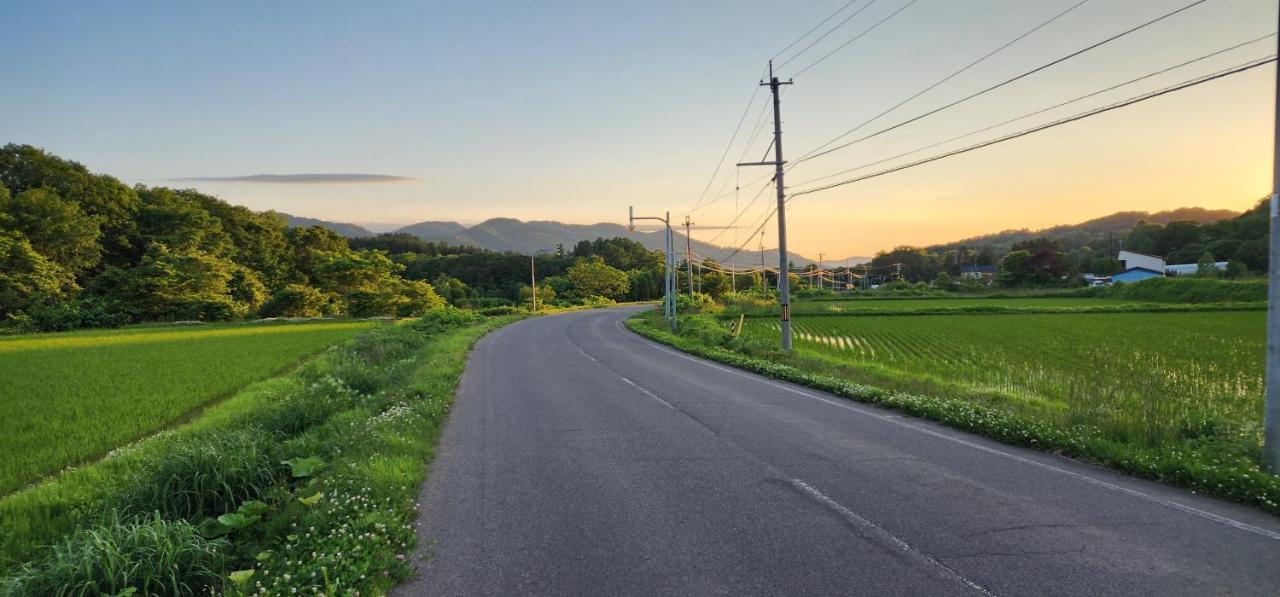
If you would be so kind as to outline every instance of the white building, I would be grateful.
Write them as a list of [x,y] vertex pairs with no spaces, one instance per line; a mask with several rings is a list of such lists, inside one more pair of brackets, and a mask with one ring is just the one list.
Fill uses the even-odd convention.
[[1166,263],[1164,259],[1160,257],[1125,250],[1121,250],[1116,258],[1120,262],[1122,271],[1127,271],[1131,269],[1138,268],[1148,270],[1155,272],[1164,272],[1166,269]]
[[[1191,263],[1189,264],[1174,264],[1166,266],[1165,270],[1167,275],[1178,276],[1193,276],[1197,274],[1199,270],[1199,263]],[[1225,271],[1229,263],[1225,262],[1215,262],[1212,266],[1219,271]]]

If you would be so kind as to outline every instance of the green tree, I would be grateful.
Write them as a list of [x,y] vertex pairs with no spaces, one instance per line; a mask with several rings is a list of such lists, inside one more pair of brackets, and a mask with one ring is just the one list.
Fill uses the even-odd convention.
[[605,264],[602,258],[598,256],[591,256],[580,261],[568,269],[567,273],[577,296],[584,298],[592,296],[598,296],[613,299],[624,298],[629,289],[629,280],[625,272]]
[[63,199],[77,204],[83,212],[98,220],[101,228],[104,260],[109,264],[121,264],[134,261],[143,250],[132,244],[134,216],[141,203],[134,191],[116,179],[106,175],[92,174],[81,164],[60,158],[30,145],[10,144],[0,147],[0,182],[16,195],[31,189],[46,187]]
[[128,269],[112,267],[94,280],[93,293],[111,300],[134,321],[165,320],[197,320],[212,321],[227,320],[244,316],[248,310],[246,305],[236,302],[231,295],[231,282],[237,270],[236,265],[230,261],[197,251],[191,252],[176,251],[161,243],[152,243],[136,267]]
[[85,214],[76,203],[62,199],[53,190],[46,188],[32,188],[9,198],[7,191],[0,194],[0,227],[21,231],[34,250],[73,274],[80,274],[97,265],[101,256],[101,248],[98,241],[101,234],[97,219]]
[[263,317],[316,317],[335,314],[334,297],[326,294],[315,288],[302,284],[287,284],[274,293],[261,308],[260,313]]
[[20,232],[0,230],[0,323],[21,315],[23,311],[37,304],[66,300],[76,288],[72,274],[37,252]]
[[1197,277],[1218,277],[1223,273],[1217,268],[1213,254],[1209,252],[1205,252],[1200,258],[1197,263]]

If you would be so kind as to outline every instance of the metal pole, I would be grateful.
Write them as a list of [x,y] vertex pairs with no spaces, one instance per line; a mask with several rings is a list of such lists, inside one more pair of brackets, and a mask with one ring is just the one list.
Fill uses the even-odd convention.
[[691,257],[691,242],[690,237],[691,223],[690,218],[686,215],[684,223],[686,230],[686,260],[689,296],[692,298],[694,293],[694,281]]
[[536,313],[538,309],[537,304],[536,276],[535,271],[535,259],[536,253],[530,255],[531,279],[531,283],[533,312]]
[[779,281],[778,285],[781,316],[781,343],[783,351],[790,351],[792,347],[792,334],[791,329],[787,242],[786,235],[784,169],[779,91],[781,83],[773,74],[772,60],[769,64],[769,85],[772,93],[774,118],[775,177],[777,202],[777,216],[779,235]]
[[[1280,63],[1277,64],[1276,85],[1273,98],[1276,120],[1273,126],[1273,191],[1270,198],[1270,227],[1269,236],[1267,342],[1264,429],[1264,462],[1272,474],[1280,474]],[[1280,37],[1276,46],[1280,49]]]
[[674,250],[674,239],[670,224],[669,210],[665,215],[667,231],[668,245],[672,252],[671,257],[671,266],[670,270],[671,282],[670,288],[671,288],[670,300],[671,308],[671,327],[674,332],[678,329],[678,316],[676,302],[676,295],[677,287],[676,283],[677,277],[676,264],[673,252]]

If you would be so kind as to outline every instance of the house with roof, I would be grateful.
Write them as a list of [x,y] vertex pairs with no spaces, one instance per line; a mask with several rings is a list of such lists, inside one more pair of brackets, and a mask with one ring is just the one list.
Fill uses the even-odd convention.
[[1126,250],[1122,250],[1117,254],[1117,259],[1120,263],[1122,271],[1111,276],[1111,283],[1122,282],[1126,284],[1156,277],[1164,277],[1166,265],[1165,258]]

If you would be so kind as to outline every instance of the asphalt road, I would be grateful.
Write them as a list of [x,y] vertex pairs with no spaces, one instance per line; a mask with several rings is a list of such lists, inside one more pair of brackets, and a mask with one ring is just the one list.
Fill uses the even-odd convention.
[[620,324],[633,310],[614,308],[519,321],[484,338],[472,354],[436,460],[422,492],[419,575],[398,589],[403,595],[922,595],[1131,595],[1280,594],[1280,520],[1252,510],[1033,451],[1018,449],[908,417],[689,357],[634,335]]

